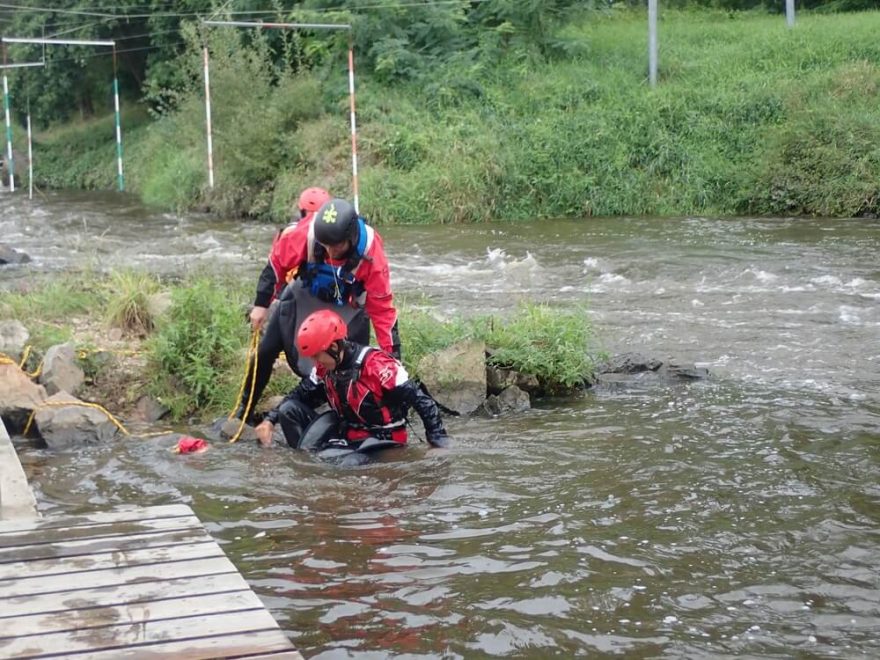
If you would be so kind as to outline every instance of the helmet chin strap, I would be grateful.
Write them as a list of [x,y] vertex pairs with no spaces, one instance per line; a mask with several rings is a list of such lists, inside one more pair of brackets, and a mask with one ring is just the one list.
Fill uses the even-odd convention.
[[337,339],[332,345],[327,348],[325,352],[334,360],[336,368],[340,365],[341,358],[341,342]]

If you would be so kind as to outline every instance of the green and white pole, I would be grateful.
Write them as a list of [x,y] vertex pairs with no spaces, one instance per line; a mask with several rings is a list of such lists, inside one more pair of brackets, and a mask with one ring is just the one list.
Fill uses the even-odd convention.
[[[14,191],[14,167],[12,145],[12,134],[10,108],[11,104],[8,93],[8,83],[5,71],[6,69],[27,67],[44,66],[44,62],[38,62],[16,63],[9,64],[5,62],[6,56],[6,49],[4,43],[3,47],[4,55],[4,63],[0,66],[4,71],[3,80],[5,117],[6,125],[7,145],[9,164],[9,171],[10,191]],[[32,158],[29,95],[28,96],[28,112],[27,116],[28,134],[28,151],[29,173],[32,180]],[[32,182],[30,188],[31,192],[30,196],[32,199]]]
[[[0,41],[4,44],[11,43],[55,45],[73,45],[86,46],[113,47],[113,61],[114,79],[113,83],[115,110],[116,137],[117,147],[117,167],[119,191],[124,190],[124,182],[122,164],[122,153],[121,130],[115,41],[111,40],[82,40],[22,37],[1,37]],[[9,111],[7,101],[7,132],[9,144],[9,156],[11,160],[11,130],[9,126],[8,115]],[[4,75],[4,91],[6,87],[6,79]],[[10,179],[12,176],[12,171],[10,167]],[[43,65],[43,63],[38,63],[33,65]]]
[[113,59],[114,79],[113,83],[115,114],[115,124],[117,155],[117,175],[119,191],[124,191],[124,178],[122,158],[123,151],[122,144],[121,123],[117,66],[117,57],[114,43],[113,50]]
[[3,87],[4,101],[5,121],[7,148],[7,162],[9,186],[9,191],[13,193],[15,189],[14,178],[14,168],[12,138],[12,130],[10,114],[10,103],[8,89],[8,81],[7,76],[4,71],[3,78]]

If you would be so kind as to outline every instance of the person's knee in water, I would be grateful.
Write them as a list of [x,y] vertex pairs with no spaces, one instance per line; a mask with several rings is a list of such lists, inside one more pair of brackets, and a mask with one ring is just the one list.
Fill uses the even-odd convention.
[[408,374],[401,362],[385,351],[346,340],[347,328],[341,317],[332,310],[320,310],[310,315],[300,326],[296,339],[299,352],[315,360],[315,369],[285,399],[279,407],[269,413],[256,430],[262,444],[270,444],[275,425],[280,421],[287,443],[293,447],[299,447],[306,431],[304,410],[314,411],[325,403],[336,413],[337,427],[336,440],[341,440],[351,449],[366,452],[407,444],[406,415],[413,408],[423,421],[427,442],[436,447],[448,447],[450,442],[435,402]]

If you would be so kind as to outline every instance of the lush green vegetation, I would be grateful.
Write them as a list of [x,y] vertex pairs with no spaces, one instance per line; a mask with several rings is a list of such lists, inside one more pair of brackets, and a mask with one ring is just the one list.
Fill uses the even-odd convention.
[[[126,331],[124,354],[140,354],[139,365],[126,365],[129,379],[141,385],[127,388],[137,397],[148,391],[169,406],[175,419],[193,415],[210,418],[228,411],[237,397],[246,361],[250,337],[244,306],[230,305],[229,300],[246,300],[247,292],[241,283],[215,276],[195,275],[181,282],[161,282],[143,272],[129,271],[101,275],[88,273],[33,282],[24,290],[4,293],[0,318],[18,318],[31,332],[34,351],[29,366],[35,368],[44,352],[54,343],[71,340],[82,353],[83,366],[96,381],[102,368],[120,368],[99,358],[107,348],[106,324]],[[524,304],[512,321],[489,317],[440,319],[432,310],[403,302],[400,313],[406,367],[417,377],[421,357],[465,339],[482,339],[492,351],[489,363],[536,376],[545,394],[558,394],[574,391],[593,379],[598,352],[586,310],[559,310],[540,304]],[[293,376],[273,377],[265,396],[284,393],[296,382]],[[170,294],[171,306],[159,314],[149,300],[157,293]],[[106,392],[116,400],[118,391]],[[118,378],[111,385],[119,389]],[[118,350],[118,341],[110,351]]]
[[[357,30],[362,211],[378,222],[459,222],[618,214],[806,214],[849,216],[880,213],[880,69],[879,14],[799,13],[796,29],[788,30],[778,14],[721,11],[664,11],[661,18],[661,83],[654,91],[646,86],[646,33],[643,13],[620,9],[586,11],[583,3],[542,0],[512,3],[493,0],[472,7],[467,3],[355,13],[358,2],[329,4],[345,8],[326,15],[335,20],[354,20]],[[184,26],[176,77],[164,87],[153,77],[147,99],[163,113],[153,121],[137,109],[125,118],[127,184],[151,203],[173,208],[208,207],[218,212],[284,219],[299,189],[317,183],[345,196],[351,192],[344,42],[334,36],[215,31],[204,35]],[[42,136],[37,145],[37,176],[50,185],[113,188],[115,180],[112,122],[104,119]],[[206,189],[200,46],[206,39],[211,51],[217,187]],[[304,2],[290,16],[307,16],[317,4]],[[716,6],[737,8],[762,4],[717,1]]]

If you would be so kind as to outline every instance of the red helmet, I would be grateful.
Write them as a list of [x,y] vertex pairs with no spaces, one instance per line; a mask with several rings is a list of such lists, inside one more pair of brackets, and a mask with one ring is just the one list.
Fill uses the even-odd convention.
[[347,336],[347,326],[341,317],[332,310],[324,309],[312,313],[302,323],[298,331],[296,339],[296,345],[299,353],[307,357],[314,357],[317,353],[327,350],[335,341],[343,339]]
[[322,188],[316,187],[309,187],[302,191],[298,201],[298,207],[304,213],[315,212],[326,202],[331,199],[330,193]]

